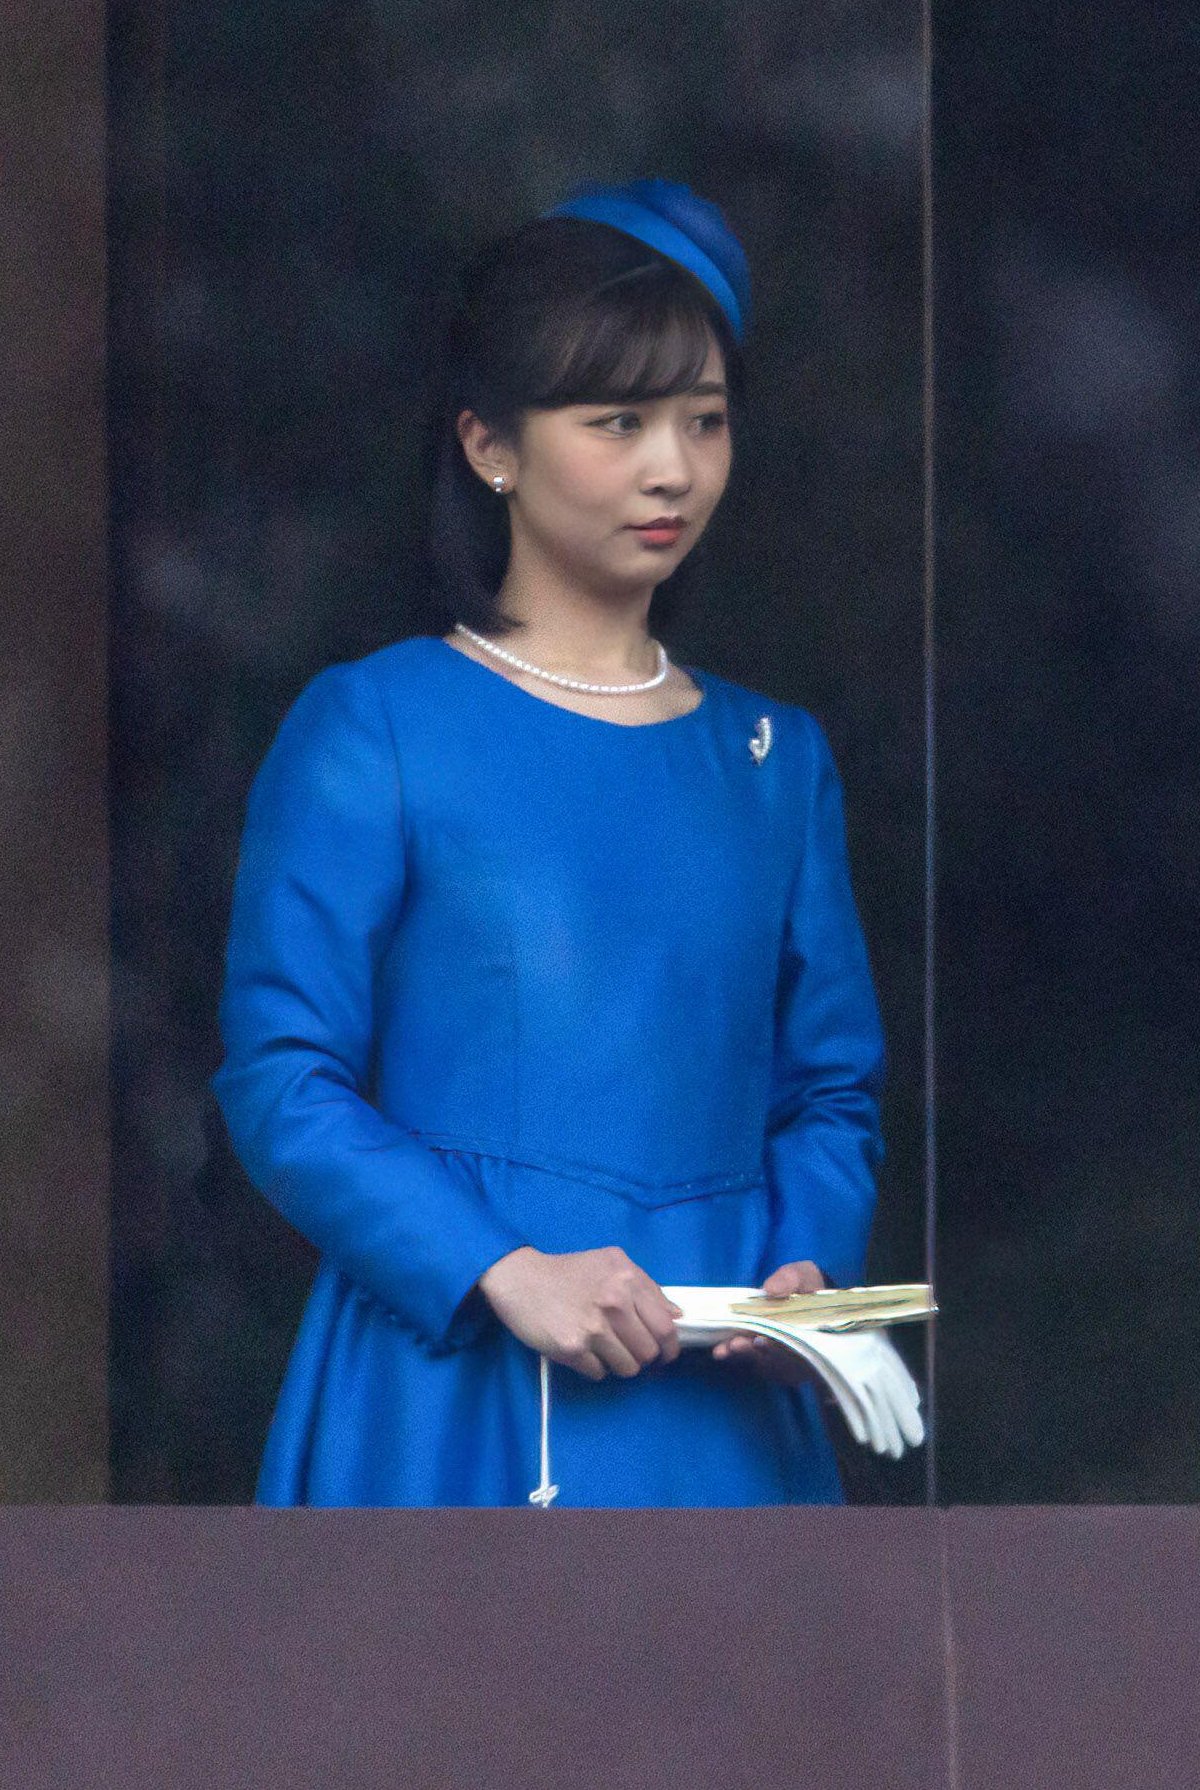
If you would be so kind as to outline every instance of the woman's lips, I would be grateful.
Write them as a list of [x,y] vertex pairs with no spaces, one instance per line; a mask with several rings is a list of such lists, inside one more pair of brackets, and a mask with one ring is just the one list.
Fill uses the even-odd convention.
[[648,544],[670,544],[677,540],[685,525],[681,523],[667,525],[630,525]]

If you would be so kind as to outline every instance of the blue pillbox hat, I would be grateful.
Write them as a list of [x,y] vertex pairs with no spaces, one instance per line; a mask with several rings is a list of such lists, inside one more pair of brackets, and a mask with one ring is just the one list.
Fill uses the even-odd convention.
[[717,205],[696,195],[686,184],[647,177],[622,184],[583,182],[572,188],[561,202],[541,213],[541,217],[572,216],[604,223],[640,240],[693,272],[716,298],[729,321],[736,340],[743,342],[750,323],[750,276],[746,255]]

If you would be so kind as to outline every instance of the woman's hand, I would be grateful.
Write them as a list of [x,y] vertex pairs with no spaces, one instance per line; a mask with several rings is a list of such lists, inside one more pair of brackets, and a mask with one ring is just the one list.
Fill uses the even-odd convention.
[[524,1245],[498,1260],[479,1278],[479,1288],[500,1320],[524,1342],[551,1360],[571,1367],[598,1382],[610,1371],[622,1377],[632,1377],[653,1360],[674,1361],[681,1351],[673,1319],[683,1313],[665,1297],[657,1283],[616,1246],[554,1255]]
[[[763,1376],[778,1383],[795,1386],[814,1381],[820,1378],[805,1360],[783,1344],[767,1338],[746,1334],[718,1343],[713,1350],[715,1360],[751,1360]],[[764,1281],[762,1291],[768,1295],[778,1297],[821,1290],[827,1284],[822,1272],[812,1261],[783,1264]]]

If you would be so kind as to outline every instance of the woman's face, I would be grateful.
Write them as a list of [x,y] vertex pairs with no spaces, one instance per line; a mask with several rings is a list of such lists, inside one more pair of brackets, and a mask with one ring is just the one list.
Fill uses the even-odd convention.
[[[668,577],[699,540],[727,485],[732,459],[723,356],[715,340],[710,338],[709,353],[695,388],[675,396],[636,403],[585,404],[525,412],[520,446],[503,461],[508,483],[514,559],[542,561],[588,588],[639,591]],[[649,536],[638,528],[665,516],[683,519],[677,535]]]

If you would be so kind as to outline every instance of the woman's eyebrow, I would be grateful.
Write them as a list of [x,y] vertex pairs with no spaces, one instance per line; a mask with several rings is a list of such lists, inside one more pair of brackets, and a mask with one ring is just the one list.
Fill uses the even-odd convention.
[[[724,383],[713,381],[700,382],[679,395],[691,398],[713,395],[728,398],[728,388]],[[593,408],[602,407],[600,400],[585,401],[586,407]],[[629,403],[640,403],[651,402],[644,399],[625,400]]]

